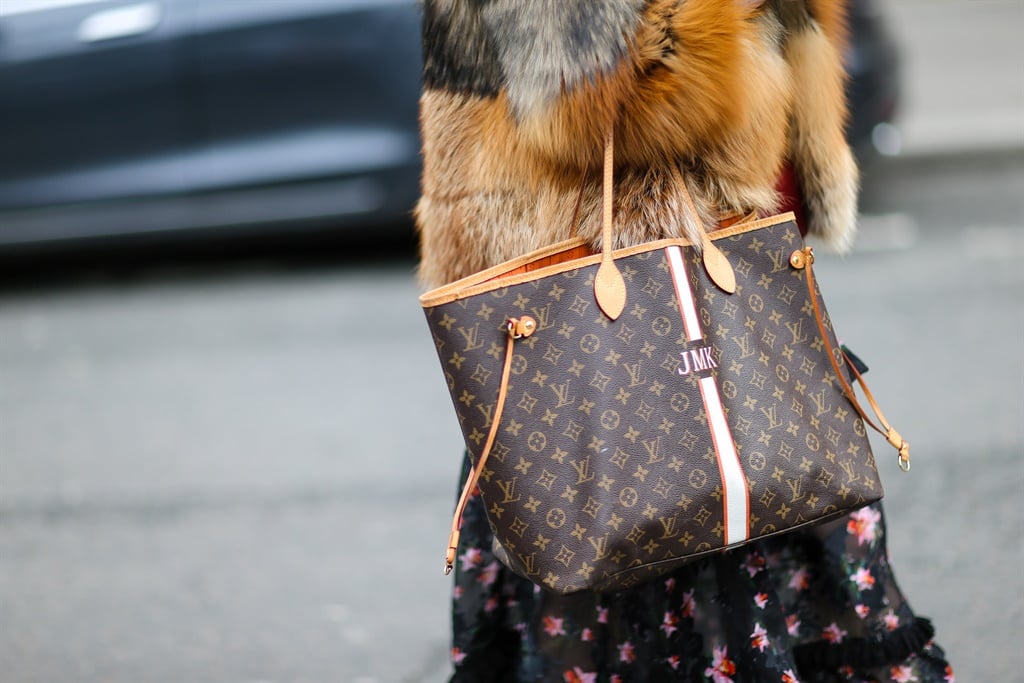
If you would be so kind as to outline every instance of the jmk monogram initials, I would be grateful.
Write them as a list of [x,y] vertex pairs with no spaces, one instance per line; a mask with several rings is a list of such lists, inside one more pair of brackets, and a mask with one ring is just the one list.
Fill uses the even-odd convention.
[[683,360],[683,366],[678,369],[679,374],[684,376],[692,373],[719,367],[712,355],[712,347],[708,346],[697,349],[693,349],[681,352]]

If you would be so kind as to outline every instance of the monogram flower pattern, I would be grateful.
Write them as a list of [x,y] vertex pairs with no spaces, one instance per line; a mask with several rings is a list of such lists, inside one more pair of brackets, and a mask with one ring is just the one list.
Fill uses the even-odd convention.
[[[597,262],[570,262],[528,278],[467,279],[424,297],[424,307],[468,450],[481,462],[485,443],[491,444],[478,481],[501,551],[498,559],[521,575],[556,592],[620,590],[657,577],[699,555],[841,514],[879,499],[883,493],[863,421],[843,391],[843,360],[809,268],[801,265],[802,243],[794,222],[782,219],[757,223],[714,242],[736,273],[735,293],[727,294],[710,281],[699,252],[687,245],[660,243],[617,255],[615,265],[626,274],[627,306],[619,318],[611,322],[593,301]],[[533,332],[509,345],[504,320],[530,315]],[[863,544],[871,542],[876,522],[864,516],[851,519]],[[755,576],[766,559],[754,555],[744,569]]]

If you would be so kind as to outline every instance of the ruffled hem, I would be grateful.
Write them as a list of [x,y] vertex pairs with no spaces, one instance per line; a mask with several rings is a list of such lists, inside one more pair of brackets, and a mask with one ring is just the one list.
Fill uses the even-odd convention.
[[840,643],[821,641],[806,643],[796,646],[792,652],[800,674],[806,676],[819,672],[840,670],[844,668],[867,669],[896,665],[922,653],[935,635],[935,630],[930,620],[923,617],[916,617],[912,623],[899,627],[880,638],[849,638]]

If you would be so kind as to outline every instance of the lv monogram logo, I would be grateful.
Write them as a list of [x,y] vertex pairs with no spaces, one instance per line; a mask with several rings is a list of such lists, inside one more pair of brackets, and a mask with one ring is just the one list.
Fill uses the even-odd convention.
[[772,264],[771,274],[786,271],[788,271],[790,266],[786,254],[783,250],[767,250],[767,254],[771,260]]
[[484,419],[483,430],[491,427],[494,405],[492,404],[485,405],[477,402],[476,407],[483,415]]
[[536,553],[532,553],[529,555],[519,554],[518,556],[523,565],[523,567],[528,576],[540,576],[540,570],[536,568]]
[[602,560],[609,557],[608,544],[609,534],[607,532],[602,536],[596,538],[592,536],[588,537],[588,541],[595,550],[595,556],[594,561]]
[[661,436],[651,440],[644,440],[642,443],[649,457],[648,464],[654,464],[659,463],[665,460],[665,456],[659,454],[660,452],[660,448]]
[[575,404],[576,400],[575,396],[571,397],[569,395],[569,388],[570,380],[567,380],[560,384],[550,384],[549,386],[554,393],[557,401],[556,409]]
[[825,406],[826,398],[826,392],[824,388],[815,394],[807,394],[815,406],[816,416],[821,416],[832,411],[832,405]]
[[743,359],[753,356],[755,353],[753,346],[750,339],[750,333],[748,332],[741,337],[732,337],[733,341],[736,342],[740,350],[740,358]]
[[497,485],[501,490],[504,497],[500,504],[508,504],[520,501],[521,499],[521,494],[516,494],[516,485],[518,477],[515,477],[510,480],[498,480]]
[[802,332],[803,321],[802,317],[794,322],[786,322],[785,325],[792,335],[792,340],[794,345],[806,343],[809,337]]
[[803,480],[799,478],[787,478],[786,481],[791,493],[791,498],[790,502],[795,503],[807,497],[803,487]]
[[574,460],[570,463],[577,474],[577,485],[582,484],[594,480],[596,476],[591,469],[591,459],[589,455],[584,460]]
[[860,480],[861,476],[856,473],[853,462],[847,461],[843,461],[839,463],[847,478],[847,483],[853,483]]
[[542,307],[530,307],[533,313],[537,323],[536,331],[542,331],[551,328],[554,324],[551,320],[552,317],[551,312],[552,304],[548,303]]
[[646,377],[641,376],[642,364],[642,360],[638,360],[635,364],[623,363],[623,365],[630,377],[630,389],[647,383]]
[[769,420],[768,430],[770,430],[781,426],[781,420],[778,419],[777,414],[777,408],[776,404],[772,404],[769,406],[759,408],[760,412]]
[[480,323],[476,323],[472,328],[461,327],[457,328],[459,333],[463,338],[466,344],[463,351],[470,351],[477,350],[483,347],[484,343],[479,338],[479,331]]
[[663,528],[662,540],[666,540],[675,538],[679,536],[680,532],[677,528],[677,517],[673,516],[666,517],[659,517],[659,520]]

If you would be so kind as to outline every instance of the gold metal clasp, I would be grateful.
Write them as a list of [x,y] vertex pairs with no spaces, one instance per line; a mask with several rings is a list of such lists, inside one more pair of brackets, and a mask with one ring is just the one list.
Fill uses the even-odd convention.
[[814,263],[814,258],[813,249],[809,247],[805,247],[804,249],[797,250],[792,253],[789,260],[790,264],[795,268],[801,270]]
[[519,339],[529,337],[536,331],[537,325],[535,319],[529,316],[523,316],[519,318],[509,318],[506,322],[506,328],[509,335],[514,339]]

